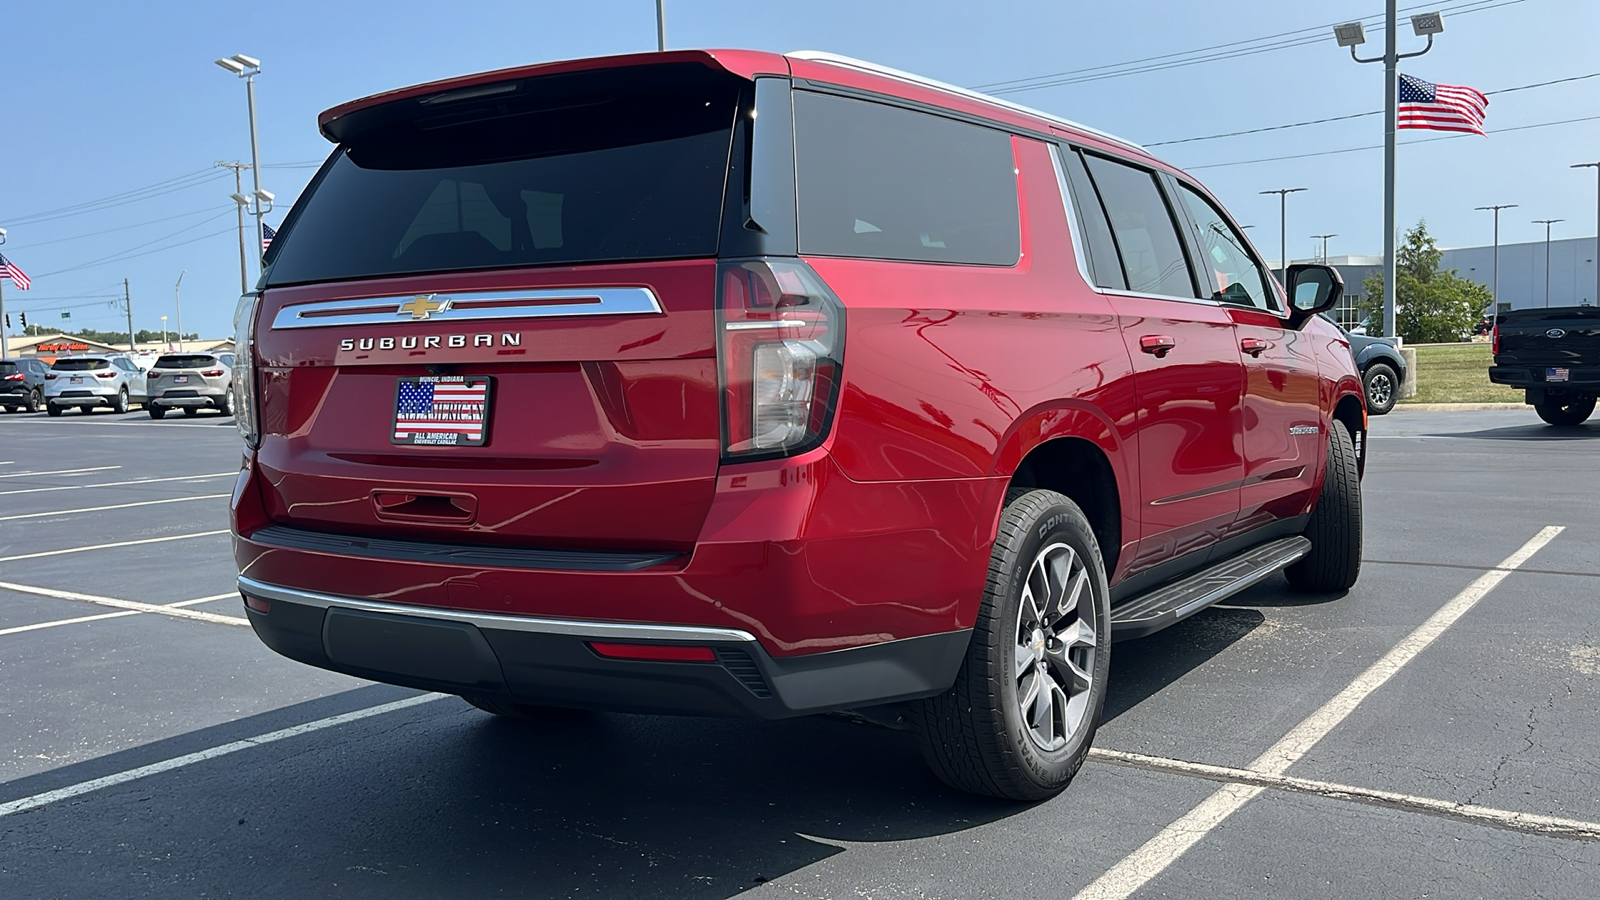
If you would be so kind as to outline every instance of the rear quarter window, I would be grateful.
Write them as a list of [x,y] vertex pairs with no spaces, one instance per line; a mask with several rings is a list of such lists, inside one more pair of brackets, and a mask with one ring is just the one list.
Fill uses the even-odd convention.
[[800,90],[794,97],[799,252],[812,255],[1006,266],[1017,264],[1021,251],[1015,161],[1009,133],[943,117],[882,104]]

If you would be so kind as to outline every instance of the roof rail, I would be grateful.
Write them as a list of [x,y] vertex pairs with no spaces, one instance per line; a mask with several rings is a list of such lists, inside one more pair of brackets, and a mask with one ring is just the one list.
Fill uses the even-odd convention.
[[823,51],[802,50],[790,52],[784,55],[795,59],[818,62],[856,69],[967,98],[973,99],[1032,116],[1130,148],[1146,155],[1153,155],[1144,146],[1104,131],[1032,108],[975,91],[862,60]]

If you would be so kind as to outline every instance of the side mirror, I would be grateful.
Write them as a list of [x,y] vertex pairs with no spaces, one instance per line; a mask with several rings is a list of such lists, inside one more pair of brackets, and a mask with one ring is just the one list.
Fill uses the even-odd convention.
[[1333,267],[1317,264],[1289,265],[1286,275],[1291,324],[1297,328],[1314,315],[1335,308],[1344,291],[1342,276]]

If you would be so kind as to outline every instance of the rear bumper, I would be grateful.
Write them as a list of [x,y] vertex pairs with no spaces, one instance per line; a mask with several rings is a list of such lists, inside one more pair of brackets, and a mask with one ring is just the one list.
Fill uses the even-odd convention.
[[[118,394],[115,389],[105,391],[88,391],[87,395],[68,396],[61,394],[46,394],[45,402],[63,407],[108,405],[114,403]],[[78,392],[85,390],[81,388],[70,389]]]
[[196,407],[201,408],[213,408],[219,406],[223,399],[225,392],[219,391],[214,394],[204,394],[193,396],[172,397],[163,395],[150,398],[149,404],[166,408]]
[[[429,690],[500,697],[522,703],[633,712],[778,718],[874,705],[935,695],[952,684],[971,637],[967,629],[829,652],[777,658],[770,656],[751,633],[738,629],[524,617],[417,607],[280,587],[241,576],[240,593],[258,602],[246,608],[253,629],[271,649],[296,661],[365,678]],[[715,659],[683,663],[602,657],[591,642],[666,647],[708,648]]]
[[1547,367],[1518,365],[1514,366],[1491,366],[1488,371],[1490,382],[1498,384],[1526,388],[1533,392],[1596,394],[1600,392],[1600,366],[1568,367],[1568,380],[1563,382],[1547,381]]

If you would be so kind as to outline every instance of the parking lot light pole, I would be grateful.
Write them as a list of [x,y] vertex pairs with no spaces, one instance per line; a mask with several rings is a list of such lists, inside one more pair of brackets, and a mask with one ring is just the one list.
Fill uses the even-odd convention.
[[1337,45],[1350,48],[1352,59],[1359,63],[1384,62],[1385,76],[1385,92],[1384,257],[1384,336],[1394,338],[1397,296],[1396,223],[1396,186],[1397,68],[1399,60],[1420,56],[1432,49],[1435,34],[1443,32],[1441,15],[1437,12],[1425,13],[1411,16],[1411,23],[1415,35],[1427,37],[1427,46],[1419,51],[1402,54],[1397,49],[1398,0],[1387,0],[1385,22],[1385,53],[1380,57],[1360,58],[1355,48],[1365,42],[1364,25],[1359,21],[1334,27]]
[[1491,294],[1495,305],[1494,312],[1498,316],[1498,260],[1499,228],[1498,223],[1500,210],[1511,208],[1516,208],[1519,204],[1501,204],[1478,207],[1474,210],[1483,211],[1492,211],[1494,215],[1494,233]]
[[1550,219],[1546,220],[1533,220],[1533,224],[1546,224],[1546,240],[1545,291],[1545,298],[1544,307],[1549,308],[1550,280],[1550,258],[1551,226],[1556,223],[1564,222],[1564,219]]
[[656,0],[657,35],[658,43],[658,52],[664,52],[666,48],[665,13],[664,4],[665,0]]
[[1595,260],[1596,264],[1596,292],[1593,302],[1596,306],[1600,306],[1600,162],[1574,164],[1571,168],[1595,168],[1597,175],[1597,231]]
[[1328,258],[1327,249],[1327,241],[1332,237],[1339,236],[1335,233],[1328,234],[1312,235],[1313,239],[1321,239],[1320,262],[1326,266]]
[[[274,195],[262,188],[259,158],[259,148],[254,91],[254,77],[261,72],[259,59],[240,54],[236,54],[230,58],[218,59],[215,63],[246,81],[252,163],[253,191],[251,197],[253,204],[249,212],[257,219],[256,240],[259,244],[264,233],[262,227],[265,214],[271,211]],[[259,249],[257,253],[258,264],[264,258],[265,249]]]
[[181,322],[181,296],[180,291],[182,279],[186,273],[186,270],[182,270],[175,284],[175,310],[178,335],[178,348],[180,352],[184,350],[183,343],[183,336]]
[[1280,282],[1287,293],[1288,288],[1286,277],[1288,262],[1286,246],[1286,198],[1289,193],[1308,191],[1306,187],[1260,191],[1261,195],[1274,194],[1280,195]]

